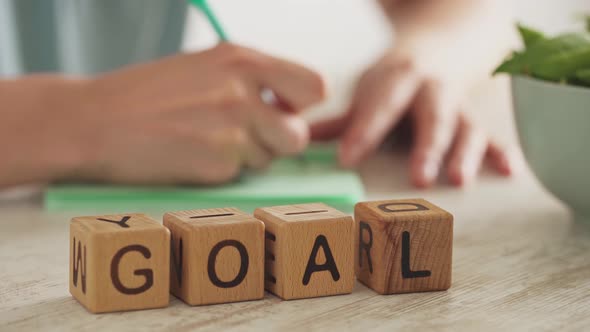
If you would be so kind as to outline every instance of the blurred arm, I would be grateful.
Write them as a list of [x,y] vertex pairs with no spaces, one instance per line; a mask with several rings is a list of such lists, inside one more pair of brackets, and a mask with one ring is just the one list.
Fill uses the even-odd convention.
[[508,52],[514,41],[514,34],[512,27],[512,17],[509,6],[510,2],[506,0],[378,0],[391,21],[396,32],[395,54],[412,59],[417,68],[429,72],[440,72],[444,77],[454,76],[458,79],[470,81],[489,75],[493,69]]
[[71,120],[79,110],[76,108],[84,80],[69,78],[52,74],[35,74],[13,79],[0,79],[0,188],[24,184],[47,182],[59,178],[64,174],[70,171],[78,165],[80,153],[76,150],[78,133],[83,127],[83,123],[72,123]]

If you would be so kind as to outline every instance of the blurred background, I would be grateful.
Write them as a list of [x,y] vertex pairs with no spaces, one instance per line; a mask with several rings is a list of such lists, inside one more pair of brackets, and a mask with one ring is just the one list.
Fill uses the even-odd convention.
[[532,25],[550,33],[560,32],[565,30],[579,28],[579,23],[575,22],[576,18],[579,13],[588,13],[590,10],[590,1],[584,0],[562,0],[558,1],[550,0],[518,0],[512,1],[514,8],[516,18],[524,23]]

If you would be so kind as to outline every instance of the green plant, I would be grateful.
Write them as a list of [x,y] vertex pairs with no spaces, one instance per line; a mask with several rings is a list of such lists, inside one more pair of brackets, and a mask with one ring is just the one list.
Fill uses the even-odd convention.
[[541,32],[519,24],[518,29],[524,45],[524,50],[516,51],[495,70],[494,74],[501,73],[507,73],[513,75],[525,75],[545,80],[583,86],[590,86],[590,16],[585,18],[586,24],[586,31],[573,33],[566,33],[550,38]]

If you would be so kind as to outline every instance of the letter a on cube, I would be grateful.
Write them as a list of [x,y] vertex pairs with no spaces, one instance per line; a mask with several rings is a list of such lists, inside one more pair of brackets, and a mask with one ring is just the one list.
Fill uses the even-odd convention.
[[445,290],[451,286],[452,245],[453,241],[453,216],[448,212],[425,200],[417,199],[399,200],[364,202],[358,203],[355,207],[355,240],[356,244],[355,271],[359,281],[381,294],[387,294]]
[[266,265],[265,282],[265,288],[283,299],[295,299],[351,293],[354,284],[353,257],[353,221],[351,217],[333,208],[321,203],[279,206],[256,209],[255,216],[266,224],[265,244],[266,248],[265,261]]
[[169,301],[169,247],[170,235],[168,230],[156,221],[143,214],[123,214],[115,215],[76,217],[70,221],[70,255],[69,288],[72,295],[91,312],[95,313],[165,307]]

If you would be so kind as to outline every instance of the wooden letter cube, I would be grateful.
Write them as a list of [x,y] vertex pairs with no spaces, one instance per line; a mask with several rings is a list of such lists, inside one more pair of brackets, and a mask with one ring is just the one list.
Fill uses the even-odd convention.
[[143,214],[123,214],[115,215],[76,217],[70,221],[70,257],[69,288],[72,295],[90,311],[95,313],[163,307],[169,304],[169,277],[170,235],[168,230],[159,223]]
[[353,257],[354,253],[353,242],[353,218],[322,203],[309,204],[279,206],[256,209],[255,216],[264,222],[266,227],[266,265],[265,288],[269,291],[284,299],[304,298],[351,293],[354,284]]
[[357,251],[355,257],[355,268],[357,279],[380,294],[386,294],[446,290],[451,286],[452,246],[453,238],[453,216],[430,202],[420,199],[359,202],[355,207],[355,239]]
[[210,209],[169,212],[164,215],[164,225],[170,229],[172,236],[171,292],[190,305],[202,305],[261,299],[264,295],[263,279],[264,275],[264,223],[235,208]]

